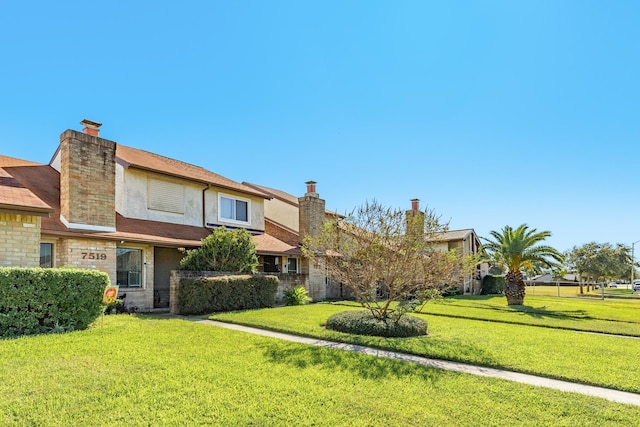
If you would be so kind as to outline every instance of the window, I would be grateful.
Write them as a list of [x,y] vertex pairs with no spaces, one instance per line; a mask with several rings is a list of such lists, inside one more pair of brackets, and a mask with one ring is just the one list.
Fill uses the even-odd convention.
[[174,213],[180,214],[184,214],[185,208],[185,202],[184,187],[180,184],[154,179],[148,179],[148,200],[147,205],[148,209]]
[[116,252],[117,258],[117,285],[122,288],[142,288],[142,249],[122,248],[117,248]]
[[53,243],[40,243],[40,267],[47,268],[53,268]]
[[249,221],[249,200],[243,199],[239,199],[221,195],[219,198],[219,216],[220,220],[224,220],[248,223]]
[[288,273],[293,274],[298,273],[298,262],[297,258],[288,258],[287,263],[287,271]]

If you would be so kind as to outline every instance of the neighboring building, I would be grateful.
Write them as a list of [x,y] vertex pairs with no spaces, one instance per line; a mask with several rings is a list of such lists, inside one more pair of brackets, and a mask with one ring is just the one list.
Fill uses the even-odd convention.
[[[462,229],[436,233],[431,239],[435,249],[445,251],[453,250],[465,257],[478,254],[481,250],[481,243],[477,235],[473,229]],[[485,263],[478,264],[478,265],[473,273],[465,275],[461,278],[461,282],[457,285],[458,291],[464,294],[479,294],[481,290],[482,279],[488,272],[489,265]],[[411,210],[406,211],[407,217],[421,214],[419,207],[419,199],[411,199],[412,205]]]
[[[104,271],[126,296],[126,302],[144,311],[167,308],[169,304],[169,271],[176,268],[186,249],[198,247],[213,227],[244,228],[253,234],[263,272],[286,271],[298,282],[308,283],[302,263],[300,246],[294,239],[282,239],[266,232],[265,203],[272,197],[261,191],[226,178],[202,168],[145,151],[125,146],[99,137],[99,123],[84,121],[84,132],[68,130],[61,134],[59,146],[48,165],[0,156],[0,233],[4,237],[0,249],[0,266],[45,267],[71,266]],[[324,298],[323,288],[309,293],[316,299]]]
[[[296,197],[286,192],[255,184],[243,182],[243,184],[269,196],[264,202],[265,222],[265,233],[296,247],[301,248],[305,235],[317,236],[321,231],[321,226],[326,218],[339,218],[344,217],[336,213],[325,209],[325,200],[321,199],[316,191],[316,181],[307,181],[307,191],[303,197]],[[331,281],[328,277],[325,270],[319,262],[300,257],[294,258],[300,272],[308,277],[308,288],[310,296],[315,299],[340,298],[345,295],[340,285]],[[288,266],[288,270],[292,270],[292,266]],[[290,263],[291,258],[287,258]],[[300,248],[298,253],[301,254]]]

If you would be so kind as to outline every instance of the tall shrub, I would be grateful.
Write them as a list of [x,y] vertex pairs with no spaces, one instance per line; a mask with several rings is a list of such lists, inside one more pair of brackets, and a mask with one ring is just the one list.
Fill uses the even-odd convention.
[[482,281],[482,287],[481,294],[485,295],[494,294],[501,294],[504,290],[505,283],[505,279],[504,275],[495,275],[487,274]]
[[256,252],[255,245],[251,236],[245,229],[227,230],[224,228],[217,228],[208,236],[202,240],[202,245],[199,249],[189,250],[178,266],[178,270],[205,271],[215,271],[241,273],[251,273],[255,271],[258,264],[258,260]]
[[71,269],[8,268],[0,268],[0,335],[4,337],[84,329],[102,314],[102,299],[104,290],[109,283],[109,279],[106,273],[95,271]]

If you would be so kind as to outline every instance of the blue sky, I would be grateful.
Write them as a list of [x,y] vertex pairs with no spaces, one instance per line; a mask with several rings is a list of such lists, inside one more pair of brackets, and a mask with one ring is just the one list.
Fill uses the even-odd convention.
[[522,223],[553,234],[548,243],[563,251],[590,241],[630,244],[640,239],[638,190],[640,67],[638,52],[640,5],[637,1],[374,1],[209,1],[167,2],[121,1],[5,2],[0,8],[0,154],[47,163],[57,147],[59,134],[68,128],[80,130],[82,118],[103,122],[101,137],[201,166],[237,181],[248,181],[303,195],[306,180],[315,180],[328,208],[344,213],[374,198],[384,205],[406,209],[414,197],[449,220],[452,229],[474,228],[479,235]]

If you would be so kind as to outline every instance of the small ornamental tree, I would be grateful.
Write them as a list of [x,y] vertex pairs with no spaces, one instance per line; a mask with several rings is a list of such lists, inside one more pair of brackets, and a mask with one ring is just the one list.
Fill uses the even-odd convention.
[[215,271],[239,273],[251,273],[255,271],[258,264],[258,259],[256,253],[255,244],[251,236],[245,229],[227,230],[223,228],[219,228],[214,230],[211,234],[202,240],[202,246],[197,249],[189,250],[178,266],[178,270],[205,271]]
[[[417,211],[415,215],[409,215],[404,211],[385,207],[374,201],[355,209],[347,218],[325,222],[322,233],[318,236],[305,238],[303,252],[325,266],[331,278],[340,282],[351,291],[358,301],[379,321],[397,323],[405,313],[414,310],[425,301],[438,295],[459,279],[464,270],[461,256],[454,251],[437,250],[438,236],[447,229],[431,211]],[[384,295],[379,300],[378,293]]]

